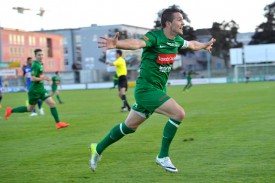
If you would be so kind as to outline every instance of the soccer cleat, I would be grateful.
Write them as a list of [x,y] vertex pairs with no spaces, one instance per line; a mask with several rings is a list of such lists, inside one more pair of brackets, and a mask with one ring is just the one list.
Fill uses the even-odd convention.
[[169,157],[160,158],[159,159],[157,155],[156,159],[156,163],[161,166],[167,171],[175,173],[179,171],[178,170],[172,163]]
[[62,122],[58,122],[57,124],[56,122],[56,127],[57,129],[64,128],[69,126],[69,124]]
[[39,108],[40,115],[44,115],[45,114],[43,108],[41,108],[40,110]]
[[5,120],[8,120],[9,117],[12,113],[12,108],[11,107],[7,107],[5,113]]
[[32,116],[36,116],[39,115],[35,112],[33,112],[29,115],[32,117]]
[[97,164],[101,159],[102,156],[99,155],[96,150],[97,145],[96,143],[92,143],[89,148],[90,150],[90,167],[93,172],[95,171]]

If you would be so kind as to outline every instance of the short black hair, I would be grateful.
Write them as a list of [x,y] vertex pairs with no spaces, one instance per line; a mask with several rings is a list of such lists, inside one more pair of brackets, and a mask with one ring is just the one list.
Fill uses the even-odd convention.
[[59,72],[60,71],[56,71],[55,74],[57,75]]
[[31,60],[33,58],[31,57],[27,57],[27,61]]
[[177,13],[181,13],[183,16],[183,11],[177,8],[167,8],[169,9],[165,9],[162,14],[161,17],[161,24],[164,29],[166,26],[166,21],[172,22],[174,18],[174,15],[172,14]]
[[35,56],[38,52],[42,52],[42,49],[35,49],[34,52]]
[[120,50],[116,50],[116,53],[120,55],[121,57],[122,55],[122,51]]

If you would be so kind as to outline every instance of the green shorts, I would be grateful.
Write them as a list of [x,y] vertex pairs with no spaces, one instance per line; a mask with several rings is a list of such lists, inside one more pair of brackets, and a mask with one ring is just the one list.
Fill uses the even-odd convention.
[[187,83],[190,83],[192,79],[191,77],[187,77]]
[[136,101],[132,107],[132,109],[139,113],[139,114],[145,118],[147,118],[159,107],[168,100],[171,98],[165,93],[167,92],[152,86],[148,86],[144,87],[136,86],[135,91],[135,99]]
[[28,93],[28,97],[29,103],[30,105],[34,105],[37,104],[38,100],[40,100],[40,99],[44,101],[46,99],[49,97],[50,97],[50,96],[46,89],[44,87],[43,89],[35,90],[30,90]]
[[51,88],[53,93],[57,91],[58,88],[57,85],[52,85]]

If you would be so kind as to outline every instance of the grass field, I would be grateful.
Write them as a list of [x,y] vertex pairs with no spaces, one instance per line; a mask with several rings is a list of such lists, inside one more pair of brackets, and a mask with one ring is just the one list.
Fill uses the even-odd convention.
[[[61,91],[61,96],[65,103],[57,106],[61,120],[72,124],[68,128],[57,130],[48,107],[44,104],[45,116],[29,117],[29,113],[13,114],[8,121],[3,120],[5,106],[17,107],[25,103],[27,93],[18,93],[4,94],[0,123],[0,183],[87,183],[108,182],[136,183],[164,182],[175,183],[179,182],[194,183],[235,183],[239,182],[248,183],[271,183],[275,181],[275,82],[254,83],[203,85],[194,85],[190,93],[183,94],[181,86],[168,86],[168,94],[174,98],[186,111],[186,118],[180,127],[171,147],[170,156],[175,166],[179,169],[179,173],[175,174],[166,172],[160,167],[155,164],[155,157],[159,151],[163,128],[168,118],[157,114],[152,115],[139,129],[136,133],[129,135],[107,149],[103,154],[103,158],[94,174],[89,170],[89,155],[87,147],[92,142],[97,142],[103,138],[113,126],[125,119],[128,113],[120,113],[121,102],[117,96],[117,90],[102,89],[96,90]],[[127,95],[129,102],[134,103],[133,88],[130,88]],[[194,141],[185,141],[184,139],[193,137]]]

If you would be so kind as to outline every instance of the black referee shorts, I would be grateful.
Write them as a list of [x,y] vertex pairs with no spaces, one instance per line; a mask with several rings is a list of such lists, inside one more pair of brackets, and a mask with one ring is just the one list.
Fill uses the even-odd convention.
[[119,75],[118,82],[118,89],[122,88],[126,88],[126,92],[128,87],[127,81],[127,77],[125,75],[121,75],[120,77]]

